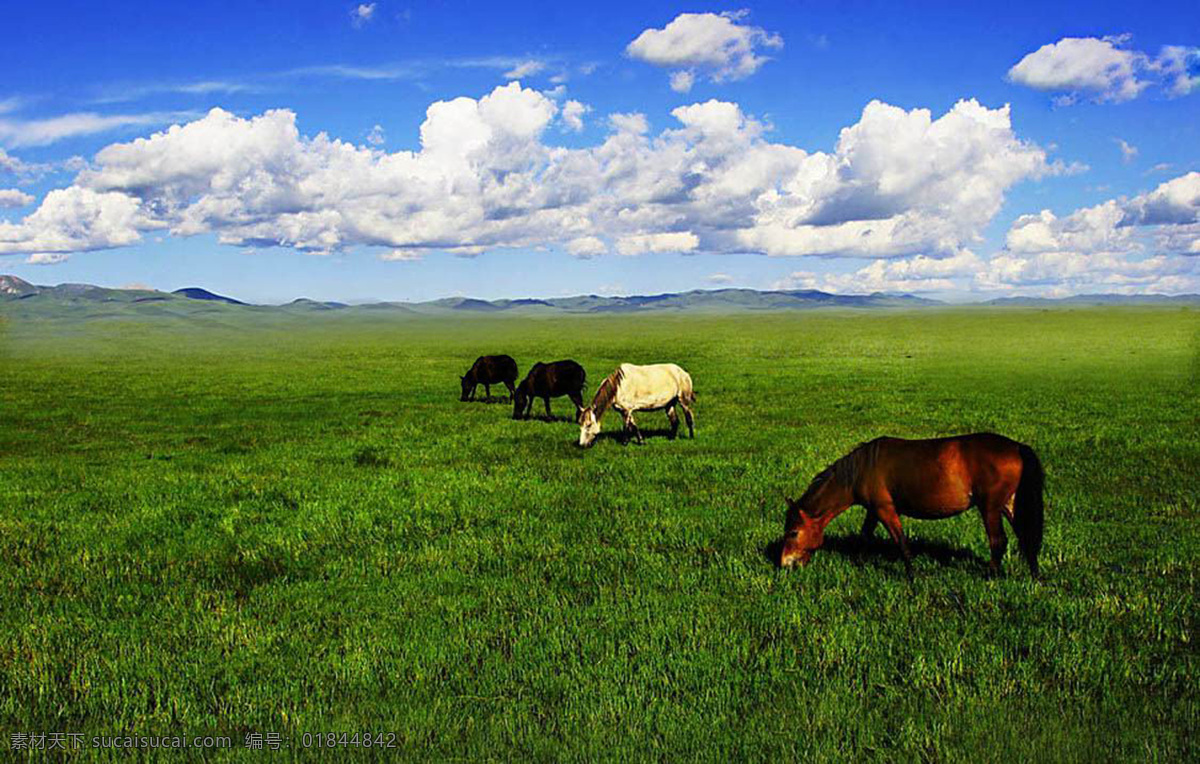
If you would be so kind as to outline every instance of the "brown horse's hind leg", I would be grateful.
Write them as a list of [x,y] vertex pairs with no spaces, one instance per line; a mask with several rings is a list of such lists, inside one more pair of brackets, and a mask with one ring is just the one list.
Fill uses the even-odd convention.
[[899,517],[894,508],[891,504],[877,506],[875,514],[887,529],[893,540],[900,548],[905,563],[906,573],[911,581],[913,575],[913,571],[910,552],[901,525]]
[[876,528],[879,522],[879,516],[868,507],[861,530],[861,536],[865,539],[870,539],[873,535]]
[[990,497],[980,508],[991,552],[990,572],[998,577],[1002,572],[1002,563],[1007,547],[1007,538],[1003,528],[1002,517],[1004,513],[1004,502],[996,497]]

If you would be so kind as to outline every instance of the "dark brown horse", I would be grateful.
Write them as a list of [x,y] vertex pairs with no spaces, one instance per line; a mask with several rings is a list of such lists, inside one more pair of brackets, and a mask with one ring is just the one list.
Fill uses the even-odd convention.
[[514,393],[514,383],[517,379],[518,373],[516,362],[508,355],[480,356],[465,375],[460,377],[461,385],[461,401],[472,400],[477,385],[481,384],[485,385],[485,397],[490,398],[490,384],[504,383],[508,390],[511,397]]
[[582,391],[586,381],[586,373],[582,366],[573,360],[562,360],[547,364],[536,363],[515,391],[513,419],[529,418],[535,397],[543,398],[547,417],[551,419],[550,397],[568,396],[576,407],[576,416],[582,408]]
[[807,563],[815,549],[822,545],[824,529],[832,519],[856,503],[867,508],[861,533],[869,537],[880,520],[901,549],[908,574],[912,576],[911,557],[900,523],[900,515],[923,519],[938,519],[956,515],[974,506],[981,512],[991,551],[991,572],[999,574],[1007,543],[1001,520],[1006,516],[1015,531],[1020,549],[1035,579],[1038,575],[1037,559],[1043,537],[1043,469],[1037,456],[1030,447],[996,434],[983,433],[926,440],[909,440],[885,437],[862,444],[818,474],[798,502],[788,499],[780,566]]

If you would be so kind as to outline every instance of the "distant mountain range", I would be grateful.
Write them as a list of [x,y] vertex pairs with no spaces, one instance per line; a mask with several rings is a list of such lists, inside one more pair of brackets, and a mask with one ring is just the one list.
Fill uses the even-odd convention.
[[[748,289],[721,289],[619,297],[590,295],[562,298],[498,300],[492,301],[461,297],[447,298],[421,303],[383,302],[357,305],[300,298],[283,305],[253,305],[194,286],[169,292],[145,289],[114,289],[84,284],[35,285],[14,276],[0,274],[0,313],[21,314],[31,317],[76,316],[86,318],[163,314],[186,315],[241,312],[276,313],[343,312],[353,314],[389,313],[426,315],[477,314],[633,313],[651,311],[695,311],[724,312],[827,308],[915,308],[947,306],[941,301],[904,294],[837,295],[815,290],[760,291]],[[1043,298],[1001,298],[979,304],[994,306],[1020,306],[1200,303],[1200,295],[1149,295],[1133,296],[1102,294],[1053,299]]]

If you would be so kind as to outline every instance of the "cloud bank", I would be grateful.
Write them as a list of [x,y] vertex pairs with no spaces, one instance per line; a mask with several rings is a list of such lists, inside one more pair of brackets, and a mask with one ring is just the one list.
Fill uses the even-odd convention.
[[966,249],[949,258],[935,259],[920,255],[907,259],[875,261],[853,272],[829,275],[800,270],[775,284],[779,288],[813,288],[836,292],[966,292],[1061,295],[1081,293],[1176,293],[1200,291],[1200,172],[1190,172],[1159,185],[1156,189],[1127,199],[1114,199],[1058,217],[1050,210],[1018,217],[1007,233],[1005,249],[987,260]]
[[567,149],[542,140],[553,123],[574,131],[586,108],[559,105],[545,94],[513,81],[477,99],[462,97],[430,104],[420,129],[420,150],[393,153],[320,135],[301,136],[293,111],[275,109],[247,119],[216,108],[197,120],[100,150],[69,187],[48,192],[36,210],[18,222],[0,223],[0,254],[77,252],[130,245],[152,230],[179,236],[215,234],[222,243],[248,247],[281,246],[312,253],[330,253],[354,247],[377,247],[412,257],[433,249],[467,256],[494,249],[549,246],[584,258],[609,253],[689,252],[882,258],[922,255],[933,260],[958,257],[998,212],[1009,187],[1024,180],[1067,170],[1038,147],[1014,135],[1007,107],[990,109],[972,100],[961,101],[942,116],[872,101],[827,153],[770,141],[767,127],[733,103],[714,100],[673,109],[674,125],[653,135],[644,114],[610,114],[608,134],[595,146]]

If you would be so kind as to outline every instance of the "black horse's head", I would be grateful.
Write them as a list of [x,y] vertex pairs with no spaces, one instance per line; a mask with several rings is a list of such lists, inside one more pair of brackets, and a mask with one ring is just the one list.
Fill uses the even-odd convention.
[[514,407],[513,412],[513,419],[522,419],[531,395],[531,387],[528,383],[528,377],[518,385],[513,396]]
[[460,377],[461,391],[460,401],[468,401],[476,386],[474,380],[473,374],[469,372],[467,375]]

